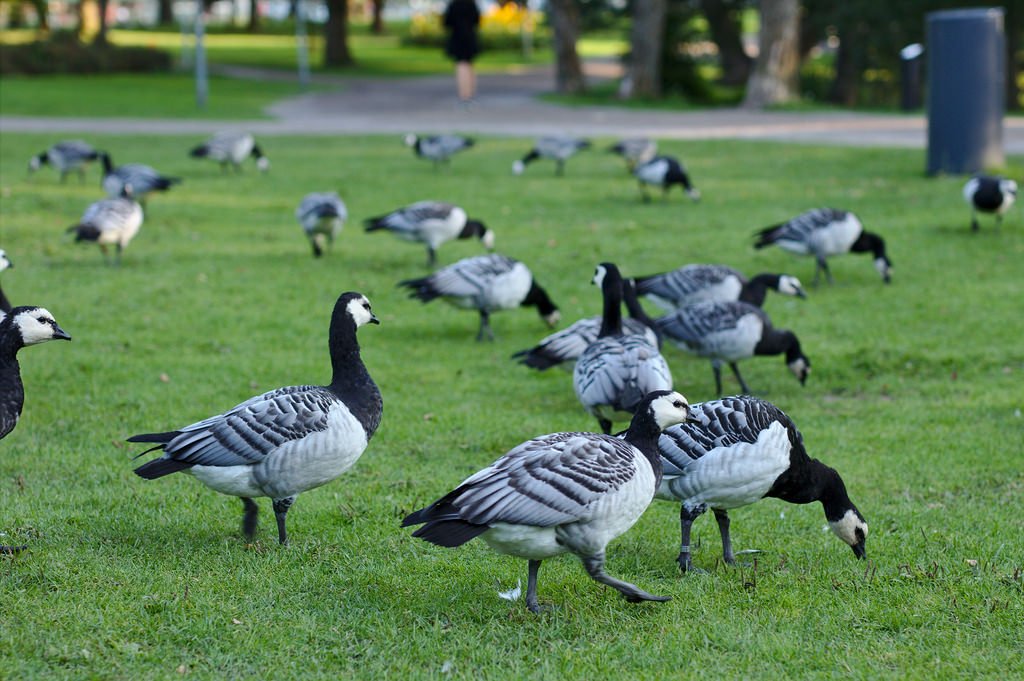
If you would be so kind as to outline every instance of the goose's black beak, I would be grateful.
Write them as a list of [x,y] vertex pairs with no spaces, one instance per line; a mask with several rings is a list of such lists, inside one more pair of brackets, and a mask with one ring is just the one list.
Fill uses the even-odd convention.
[[72,337],[61,328],[59,326],[55,325],[53,336],[54,339],[58,339],[70,341],[72,340]]
[[369,323],[376,324],[380,325],[379,324],[381,323],[379,319],[374,315],[371,312],[371,317],[369,321]]
[[866,557],[865,539],[861,539],[860,541],[853,545],[851,547],[855,555],[859,559],[865,559]]

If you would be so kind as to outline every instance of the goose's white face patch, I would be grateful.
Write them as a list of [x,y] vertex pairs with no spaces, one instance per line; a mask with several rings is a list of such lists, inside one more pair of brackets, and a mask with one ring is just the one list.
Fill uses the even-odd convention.
[[485,231],[481,241],[484,247],[489,250],[493,250],[495,243],[495,236],[493,231],[489,229],[485,230]]
[[592,279],[592,284],[601,287],[604,279],[607,274],[607,271],[605,267],[601,265],[595,267],[595,272]]
[[803,384],[810,372],[810,367],[804,358],[798,358],[787,364],[788,368],[799,381]]
[[28,167],[30,171],[35,171],[39,169],[42,164],[41,159],[37,156],[33,156],[30,160]]
[[409,133],[404,138],[404,144],[411,147],[415,145],[418,139],[416,135]]
[[779,281],[778,292],[782,294],[802,297],[805,294],[803,288],[799,280],[795,277],[788,275],[781,275]]
[[855,511],[850,508],[840,520],[833,522],[829,522],[829,527],[838,537],[851,546],[858,544],[862,539],[866,539],[868,534],[868,524],[856,515]]
[[369,300],[364,296],[350,300],[347,306],[347,312],[353,319],[357,328],[369,323],[375,319],[371,309]]
[[559,310],[556,310],[542,317],[545,322],[550,328],[554,328],[559,323],[561,319],[561,315]]
[[266,172],[270,167],[270,163],[269,159],[264,156],[258,159],[256,163],[257,169],[262,172]]
[[20,313],[15,317],[14,322],[18,329],[24,344],[28,346],[55,339],[58,326],[52,314],[43,308],[35,308]]
[[0,272],[1,272],[9,268],[11,264],[6,255],[4,250],[0,248]]
[[672,393],[656,398],[650,405],[650,409],[656,422],[661,430],[688,420],[690,416],[690,410],[688,401],[683,395],[677,392]]
[[520,160],[513,162],[512,171],[515,175],[520,175],[524,172],[525,168],[525,164]]

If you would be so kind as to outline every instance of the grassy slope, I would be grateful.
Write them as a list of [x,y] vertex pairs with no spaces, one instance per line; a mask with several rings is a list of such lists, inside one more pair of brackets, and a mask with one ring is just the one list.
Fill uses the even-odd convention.
[[[507,170],[527,144],[521,140],[487,140],[439,173],[388,138],[264,139],[273,174],[232,177],[185,156],[192,138],[90,138],[120,158],[149,162],[187,182],[151,202],[145,225],[119,270],[105,267],[94,247],[70,244],[62,232],[98,194],[94,169],[87,185],[59,185],[48,170],[26,180],[23,163],[51,138],[5,135],[0,140],[0,243],[17,265],[2,281],[13,301],[45,304],[76,340],[29,349],[21,355],[29,406],[17,430],[0,445],[0,528],[5,542],[28,542],[31,552],[0,564],[0,668],[8,678],[166,678],[180,667],[199,678],[241,677],[664,678],[671,676],[917,678],[1019,676],[1024,529],[1020,315],[1024,220],[1016,210],[1000,232],[969,233],[958,178],[924,179],[920,153],[721,142],[665,144],[687,161],[704,200],[641,204],[617,159],[592,152],[575,159],[560,181],[541,162],[516,179]],[[885,288],[864,255],[834,260],[835,286],[813,290],[809,301],[771,298],[765,306],[780,326],[796,329],[815,368],[802,389],[776,357],[745,362],[747,382],[788,411],[802,428],[809,451],[842,471],[852,496],[872,525],[866,565],[826,531],[820,507],[767,502],[732,513],[735,548],[763,548],[756,571],[719,568],[717,531],[711,518],[698,520],[696,563],[713,573],[682,578],[677,573],[678,508],[660,501],[610,550],[609,571],[674,601],[632,606],[588,579],[575,559],[548,560],[541,571],[540,597],[558,608],[539,618],[495,595],[525,579],[525,562],[493,555],[479,542],[451,552],[411,539],[398,521],[529,435],[596,425],[579,409],[566,374],[532,374],[507,359],[546,333],[532,310],[495,315],[496,343],[474,344],[475,314],[406,300],[394,282],[423,273],[423,250],[359,229],[359,219],[425,196],[458,201],[497,230],[499,251],[525,259],[571,320],[599,310],[599,293],[587,283],[596,261],[615,259],[627,274],[653,272],[688,262],[728,262],[749,273],[784,270],[810,280],[812,262],[748,247],[752,230],[812,206],[833,204],[856,210],[890,245],[896,281]],[[385,395],[385,421],[365,456],[345,478],[302,496],[290,514],[291,548],[278,548],[267,502],[257,545],[247,548],[239,537],[240,504],[180,475],[150,483],[135,478],[124,436],[181,425],[224,409],[262,389],[327,378],[326,325],[335,295],[348,288],[368,293],[384,325],[361,330],[365,359]],[[353,219],[332,256],[314,262],[291,214],[303,192],[339,188]],[[667,349],[678,386],[693,400],[713,398],[708,364]],[[442,263],[480,252],[476,243],[443,247]]]

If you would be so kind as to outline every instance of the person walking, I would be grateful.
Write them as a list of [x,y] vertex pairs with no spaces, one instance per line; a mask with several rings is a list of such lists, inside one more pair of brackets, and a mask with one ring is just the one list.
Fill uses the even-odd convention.
[[446,45],[446,54],[455,61],[457,91],[460,102],[467,104],[473,101],[476,90],[476,79],[472,62],[480,51],[477,33],[480,20],[480,12],[474,0],[452,0],[447,6],[443,16],[443,23],[448,33],[448,39]]

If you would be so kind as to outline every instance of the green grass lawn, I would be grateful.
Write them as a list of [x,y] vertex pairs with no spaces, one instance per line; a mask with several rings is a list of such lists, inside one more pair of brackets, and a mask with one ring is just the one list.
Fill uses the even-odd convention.
[[[0,677],[13,679],[320,678],[812,678],[1021,678],[1020,622],[1024,620],[1024,435],[1020,307],[1024,217],[1015,209],[997,233],[988,219],[971,235],[959,178],[925,179],[921,152],[713,141],[662,144],[685,160],[704,199],[694,205],[679,194],[644,205],[617,158],[594,151],[573,158],[563,179],[542,162],[513,178],[508,167],[529,145],[524,139],[485,139],[441,172],[417,160],[392,137],[266,138],[260,142],[274,164],[270,174],[222,175],[216,166],[186,157],[195,137],[88,137],[124,162],[140,160],[186,181],[149,203],[145,224],[118,269],[105,265],[95,245],[74,245],[64,231],[99,194],[98,170],[62,186],[48,169],[27,178],[24,163],[56,138],[5,133],[0,139],[0,243],[17,267],[3,274],[3,289],[15,303],[45,304],[75,341],[25,349],[20,356],[28,399],[22,421],[0,445],[0,542],[30,544],[23,555],[0,560]],[[590,580],[572,556],[544,562],[539,597],[556,608],[538,617],[496,595],[526,580],[526,562],[493,554],[480,541],[449,551],[411,538],[399,521],[521,441],[539,433],[596,427],[577,403],[566,373],[535,374],[508,359],[547,333],[534,310],[505,311],[492,317],[496,342],[477,344],[475,313],[408,300],[395,282],[424,274],[424,250],[360,228],[361,219],[424,197],[457,201],[496,230],[498,250],[526,261],[570,321],[600,310],[600,294],[588,281],[597,261],[615,260],[628,277],[697,262],[726,262],[746,272],[783,271],[811,280],[812,261],[749,246],[752,231],[814,206],[849,207],[886,239],[895,268],[893,284],[883,285],[866,255],[834,259],[835,285],[811,289],[808,301],[770,296],[765,306],[777,325],[795,330],[814,366],[806,387],[799,386],[778,357],[745,361],[743,372],[752,388],[787,411],[802,430],[810,454],[837,468],[871,527],[865,563],[826,530],[822,508],[767,501],[732,513],[735,549],[762,549],[755,568],[724,568],[714,520],[704,517],[693,526],[701,575],[678,574],[678,506],[658,501],[609,551],[609,572],[673,601],[632,605]],[[344,478],[301,496],[289,516],[291,547],[279,548],[266,499],[256,545],[246,546],[239,534],[241,504],[181,474],[150,483],[135,476],[127,436],[185,425],[275,386],[327,380],[326,326],[336,295],[351,288],[368,294],[383,324],[360,330],[364,359],[384,394],[384,422],[364,456]],[[351,212],[350,223],[331,255],[315,261],[292,213],[303,193],[340,190]],[[679,389],[694,401],[714,398],[709,363],[665,349]],[[440,249],[442,264],[482,252],[478,243],[459,242]]]

